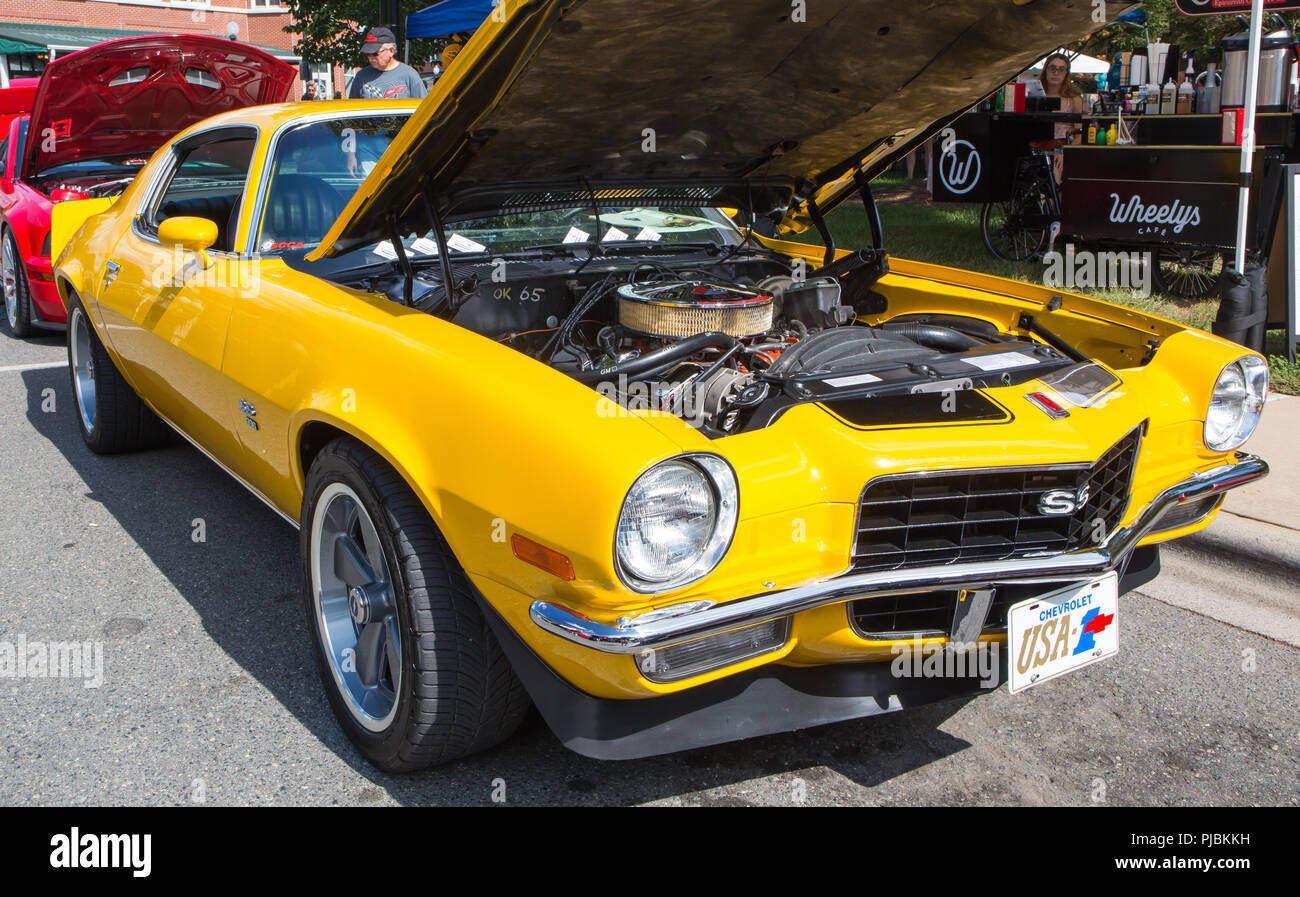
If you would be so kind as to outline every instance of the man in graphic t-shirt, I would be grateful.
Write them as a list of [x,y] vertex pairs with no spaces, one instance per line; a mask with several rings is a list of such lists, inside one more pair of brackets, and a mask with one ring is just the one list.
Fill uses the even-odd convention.
[[423,82],[416,71],[396,58],[396,37],[390,29],[382,27],[373,27],[368,30],[362,49],[370,65],[361,69],[354,76],[349,93],[349,99],[422,99],[427,94]]

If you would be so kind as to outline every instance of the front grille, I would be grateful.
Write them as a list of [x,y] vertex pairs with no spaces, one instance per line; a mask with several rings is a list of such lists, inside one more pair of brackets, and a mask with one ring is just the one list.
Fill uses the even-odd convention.
[[[901,636],[948,636],[952,630],[959,592],[952,590],[896,595],[874,596],[850,601],[849,612],[854,629],[865,638],[880,639]],[[1051,590],[1052,586],[1029,584],[1025,585],[999,585],[994,591],[982,632],[989,635],[1006,631],[1008,608],[1019,602]]]
[[[1117,527],[1126,509],[1141,435],[1141,426],[1129,433],[1092,465],[1065,465],[892,475],[872,479],[862,493],[852,569],[859,571],[881,570],[1058,553],[1095,544]],[[1076,500],[1086,486],[1085,500],[1071,514],[1047,515],[1038,508],[1045,492],[1067,493]]]

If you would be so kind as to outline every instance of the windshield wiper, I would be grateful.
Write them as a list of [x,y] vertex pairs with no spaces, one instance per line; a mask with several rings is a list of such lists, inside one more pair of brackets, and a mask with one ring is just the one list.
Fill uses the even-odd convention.
[[[638,250],[655,249],[668,252],[685,251],[705,251],[714,254],[720,252],[722,247],[715,243],[707,241],[697,242],[669,242],[650,240],[613,240],[600,242],[579,242],[544,244],[524,248],[523,252],[550,250],[563,252],[570,255],[578,248],[582,248],[596,255],[605,255],[626,250]],[[508,252],[501,255],[508,257]]]
[[670,242],[647,240],[621,240],[600,243],[602,250],[608,250],[621,251],[627,249],[643,250],[652,249],[668,252],[683,252],[702,251],[711,254],[717,254],[722,251],[722,247],[715,243],[709,241],[691,242]]

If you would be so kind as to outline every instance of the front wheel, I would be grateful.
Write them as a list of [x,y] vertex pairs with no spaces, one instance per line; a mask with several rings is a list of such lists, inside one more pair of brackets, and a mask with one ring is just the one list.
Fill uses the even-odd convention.
[[530,702],[473,598],[472,586],[422,504],[398,474],[381,456],[355,440],[342,438],[327,445],[312,463],[304,494],[301,535],[304,593],[319,669],[335,714],[351,740],[372,763],[389,772],[405,772],[457,759],[502,742],[516,731]]

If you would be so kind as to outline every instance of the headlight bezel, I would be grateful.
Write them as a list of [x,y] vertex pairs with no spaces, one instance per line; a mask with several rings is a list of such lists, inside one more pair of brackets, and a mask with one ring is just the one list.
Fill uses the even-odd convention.
[[[1268,392],[1268,364],[1259,355],[1245,355],[1224,366],[1216,376],[1205,413],[1202,436],[1205,447],[1214,452],[1229,452],[1238,448],[1248,440],[1257,427]],[[1219,402],[1225,376],[1232,375],[1241,379],[1242,391],[1230,427],[1225,427],[1223,422],[1216,422],[1216,402]]]
[[[692,452],[673,456],[658,462],[643,470],[630,485],[621,502],[612,539],[612,551],[615,570],[624,586],[639,594],[650,595],[675,591],[700,581],[712,572],[727,554],[734,538],[739,516],[739,484],[734,469],[723,457],[710,453]],[[673,577],[656,580],[642,577],[633,572],[625,562],[620,551],[620,538],[630,501],[647,478],[675,465],[687,465],[702,475],[711,491],[714,513],[713,529],[685,571]]]

